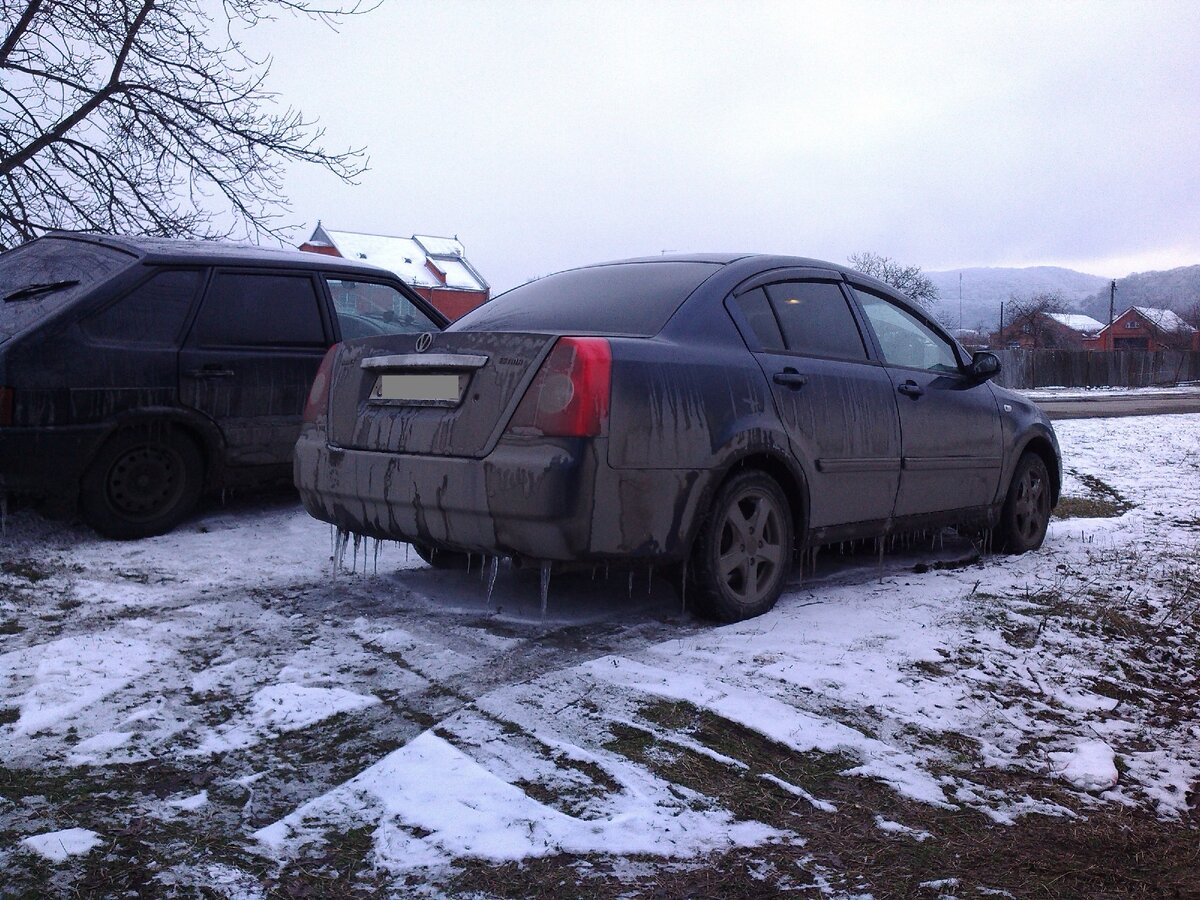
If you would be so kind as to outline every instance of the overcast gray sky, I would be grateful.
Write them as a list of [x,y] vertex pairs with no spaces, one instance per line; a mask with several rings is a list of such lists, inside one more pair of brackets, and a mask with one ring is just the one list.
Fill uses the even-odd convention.
[[1108,277],[1200,261],[1200,2],[972,3],[630,2],[516,2],[512,0],[387,0],[379,10],[347,20],[336,33],[316,23],[288,18],[255,29],[246,40],[253,51],[274,55],[271,88],[326,126],[328,146],[366,145],[372,167],[354,187],[315,170],[294,169],[287,186],[302,239],[319,217],[329,227],[386,234],[458,234],[470,258],[499,291],[569,265],[662,251],[741,250],[780,252],[844,262],[849,253],[869,249],[930,270],[980,265],[1063,265]]

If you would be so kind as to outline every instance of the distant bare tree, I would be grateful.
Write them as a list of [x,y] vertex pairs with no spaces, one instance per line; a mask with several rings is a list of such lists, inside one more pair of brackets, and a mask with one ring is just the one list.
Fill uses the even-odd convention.
[[340,17],[363,11],[358,2],[322,9],[308,0],[0,0],[0,244],[10,246],[52,227],[198,237],[279,233],[277,220],[286,203],[280,192],[285,167],[292,162],[312,162],[349,181],[365,170],[362,151],[327,152],[322,145],[323,132],[294,108],[277,109],[264,83],[271,61],[251,58],[240,41],[245,30],[286,10],[332,24]]
[[1194,328],[1200,329],[1200,298],[1196,298],[1188,305],[1184,309],[1181,313],[1181,317]]
[[848,256],[848,261],[853,268],[888,284],[900,291],[930,312],[934,312],[940,299],[939,292],[931,280],[924,274],[919,266],[906,266],[889,257],[870,252],[862,252]]
[[1007,306],[1007,320],[1005,329],[1006,333],[1027,335],[1030,345],[1034,349],[1050,349],[1057,348],[1061,342],[1060,331],[1047,319],[1050,313],[1064,313],[1067,307],[1061,292],[1048,292],[1044,291],[1026,295],[1011,294]]

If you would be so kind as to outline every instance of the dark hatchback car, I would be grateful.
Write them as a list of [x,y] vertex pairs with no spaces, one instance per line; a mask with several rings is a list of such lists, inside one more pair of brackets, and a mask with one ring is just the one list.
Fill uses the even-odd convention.
[[54,233],[0,254],[0,492],[38,495],[78,504],[87,522],[104,535],[125,539],[166,532],[189,513],[204,489],[255,484],[287,475],[307,393],[325,351],[334,342],[351,337],[437,330],[447,321],[389,272],[368,265],[320,255],[223,243]]
[[783,589],[796,550],[948,524],[998,529],[998,545],[1019,553],[1040,546],[1060,485],[1059,449],[1050,423],[1030,401],[990,383],[1000,364],[990,352],[970,356],[919,308],[884,284],[828,262],[776,256],[709,255],[632,260],[565,271],[515,289],[430,337],[369,338],[331,349],[310,399],[308,421],[296,448],[295,479],[308,512],[351,532],[411,542],[437,566],[475,552],[540,562],[674,564],[708,615],[727,621],[769,610]]

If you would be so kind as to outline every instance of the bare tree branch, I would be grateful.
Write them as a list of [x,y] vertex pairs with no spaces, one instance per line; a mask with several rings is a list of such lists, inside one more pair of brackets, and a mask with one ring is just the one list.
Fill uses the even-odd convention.
[[288,206],[280,191],[287,165],[296,162],[315,164],[350,182],[366,169],[362,150],[327,151],[323,130],[292,107],[281,109],[265,84],[271,59],[254,60],[240,42],[248,27],[281,14],[305,16],[334,27],[345,17],[375,8],[361,0],[325,3],[300,0],[15,0],[0,0],[0,213],[0,245],[10,245],[51,228],[77,228],[193,237],[279,235],[278,217]]
[[8,59],[14,48],[33,22],[42,6],[43,0],[31,0],[22,12],[20,16],[10,29],[3,43],[0,47],[0,65],[4,64]]
[[1029,335],[1028,342],[1033,349],[1056,349],[1062,344],[1062,336],[1059,329],[1048,318],[1049,314],[1066,312],[1066,302],[1060,292],[1042,291],[1026,295],[1011,294],[1007,306],[1007,321],[1005,329],[1008,334]]
[[919,266],[906,266],[889,257],[870,252],[863,252],[850,255],[848,259],[851,266],[858,271],[885,282],[903,293],[929,312],[935,312],[940,298],[938,290],[931,280],[924,274]]

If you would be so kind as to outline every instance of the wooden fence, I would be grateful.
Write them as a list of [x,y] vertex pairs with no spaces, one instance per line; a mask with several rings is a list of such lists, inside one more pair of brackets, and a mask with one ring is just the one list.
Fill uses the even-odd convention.
[[1190,381],[1200,381],[1200,351],[1117,351],[1008,349],[995,351],[1002,363],[1002,370],[995,382],[1006,387],[1024,389],[1047,387],[1148,387]]

